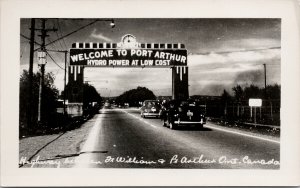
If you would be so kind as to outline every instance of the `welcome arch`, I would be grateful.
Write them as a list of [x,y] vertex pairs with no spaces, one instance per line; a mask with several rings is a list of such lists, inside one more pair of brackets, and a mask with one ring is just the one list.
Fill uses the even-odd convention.
[[68,84],[67,97],[69,105],[74,104],[81,105],[83,100],[84,67],[110,67],[115,68],[119,67],[138,68],[172,68],[172,99],[186,99],[189,97],[188,82],[187,51],[184,44],[178,43],[138,43],[133,35],[128,34],[123,36],[120,43],[81,43],[77,42],[72,44],[72,48],[70,50],[70,64],[68,68]]

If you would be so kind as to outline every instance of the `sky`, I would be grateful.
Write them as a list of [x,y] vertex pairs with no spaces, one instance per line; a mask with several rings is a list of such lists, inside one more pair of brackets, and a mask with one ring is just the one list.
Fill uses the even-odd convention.
[[[55,76],[55,84],[59,91],[63,90],[64,66],[64,54],[50,51],[51,50],[69,50],[73,42],[107,42],[118,43],[125,34],[133,34],[139,43],[181,43],[185,44],[188,54],[189,80],[189,95],[211,95],[220,96],[225,88],[231,94],[232,88],[238,84],[244,87],[253,84],[264,88],[264,63],[267,68],[267,85],[281,84],[281,19],[179,19],[175,18],[169,19],[114,19],[115,27],[111,29],[109,21],[99,21],[46,47],[54,61],[47,56],[46,72],[52,72]],[[108,68],[90,67],[85,69],[84,80],[95,87],[102,96],[117,96],[128,90],[141,86],[146,87],[153,91],[156,96],[171,96],[171,81],[172,77],[170,68]],[[47,19],[45,28],[58,28],[57,32],[48,32],[46,44],[72,32],[94,21],[96,19],[61,19]],[[20,72],[29,68],[29,40],[21,36],[30,37],[30,19],[21,19],[20,24]],[[36,52],[35,54],[34,65],[34,72],[38,71]],[[38,30],[35,35],[35,41],[41,44],[39,34]],[[36,28],[41,28],[41,21],[36,19]],[[40,45],[35,45],[36,49]]]

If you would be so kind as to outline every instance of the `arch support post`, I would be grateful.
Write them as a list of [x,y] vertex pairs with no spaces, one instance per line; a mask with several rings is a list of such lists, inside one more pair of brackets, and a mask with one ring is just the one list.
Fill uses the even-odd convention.
[[67,111],[67,113],[71,116],[81,116],[83,113],[83,96],[84,72],[84,67],[82,66],[69,66],[68,69],[68,78],[67,95],[66,95],[68,100]]
[[188,78],[188,67],[186,66],[174,66],[176,67],[172,67],[172,99],[177,100],[184,100],[189,98]]

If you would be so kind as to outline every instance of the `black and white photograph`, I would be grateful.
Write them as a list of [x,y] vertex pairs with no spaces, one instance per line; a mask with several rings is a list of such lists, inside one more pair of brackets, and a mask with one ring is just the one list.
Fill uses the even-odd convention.
[[280,78],[281,52],[281,19],[177,19],[173,18],[139,19],[108,19],[28,18],[20,20],[20,67],[20,124],[19,129],[20,145],[19,162],[20,168],[72,168],[76,167],[99,168],[188,168],[211,169],[280,169],[280,100],[281,82]]
[[298,185],[300,171],[299,126],[300,70],[299,2],[295,0],[272,0],[262,3],[258,1],[222,0],[197,2],[192,0],[185,3],[178,1],[145,1],[139,4],[134,0],[109,2],[103,0],[75,1],[71,0],[55,1],[10,1],[0,0],[1,68],[1,179],[6,186],[138,186],[203,186]]

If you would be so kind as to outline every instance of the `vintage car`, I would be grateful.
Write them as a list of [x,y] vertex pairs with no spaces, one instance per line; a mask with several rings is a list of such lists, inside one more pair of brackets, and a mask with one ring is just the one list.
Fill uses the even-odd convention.
[[142,107],[141,108],[141,117],[145,118],[148,117],[155,117],[159,118],[160,116],[161,106],[159,102],[160,101],[154,100],[145,100],[143,103]]
[[179,126],[188,126],[186,125],[194,126],[198,128],[203,128],[203,126],[206,122],[205,113],[204,114],[204,109],[194,101],[188,100],[174,100],[172,101],[171,101],[166,105],[162,108],[161,117],[163,121],[163,126],[167,126],[171,129],[175,129]]

